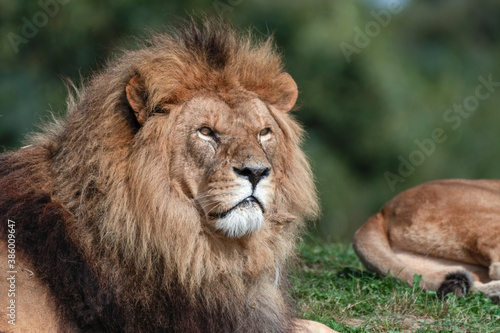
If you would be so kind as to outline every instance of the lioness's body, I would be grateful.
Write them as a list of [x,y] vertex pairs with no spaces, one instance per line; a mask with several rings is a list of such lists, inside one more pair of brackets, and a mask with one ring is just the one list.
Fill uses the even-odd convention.
[[500,290],[500,265],[500,180],[445,180],[430,182],[405,191],[391,200],[375,215],[370,218],[356,233],[354,239],[354,246],[358,255],[367,268],[384,275],[388,272],[412,285],[415,273],[424,276],[421,285],[424,289],[437,290],[440,286],[448,273],[459,270],[466,270],[472,273],[475,289],[486,292],[487,296],[498,297]]

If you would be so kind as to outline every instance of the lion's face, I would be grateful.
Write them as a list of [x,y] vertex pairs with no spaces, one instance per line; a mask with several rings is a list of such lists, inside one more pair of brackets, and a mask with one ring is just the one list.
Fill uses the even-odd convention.
[[209,226],[230,237],[241,237],[257,231],[263,226],[266,214],[273,205],[275,189],[275,173],[273,169],[273,160],[277,152],[279,143],[279,129],[266,104],[256,97],[249,97],[230,105],[215,95],[211,97],[196,97],[185,103],[179,113],[175,131],[183,136],[186,158],[176,162],[185,164],[174,169],[184,171],[175,177],[182,179],[186,194],[191,197],[201,216],[201,220]]
[[[190,215],[197,213],[201,228],[233,238],[248,236],[258,231],[268,223],[278,223],[295,220],[315,211],[316,206],[313,186],[307,162],[299,147],[301,129],[288,113],[295,104],[298,92],[296,84],[290,75],[285,72],[275,73],[264,80],[256,80],[250,84],[244,80],[258,72],[254,69],[238,80],[234,79],[247,70],[227,68],[227,73],[211,72],[205,77],[184,78],[199,73],[189,68],[179,72],[184,75],[173,81],[168,61],[158,60],[164,66],[157,66],[155,71],[141,70],[130,79],[125,89],[128,104],[135,114],[138,124],[142,127],[137,146],[143,157],[149,155],[148,151],[159,149],[155,164],[148,158],[143,159],[144,168],[150,169],[161,159],[168,177],[162,185],[159,176],[150,179],[150,187],[170,188],[175,195],[170,195],[169,201],[178,200]],[[169,211],[173,216],[166,218],[176,220],[175,211],[179,211],[179,205],[172,210],[161,202],[166,198],[159,198],[151,207],[151,211]],[[296,182],[285,181],[287,177],[301,178]],[[164,116],[152,117],[158,109]],[[150,195],[151,191],[144,191],[144,196]],[[186,199],[190,202],[190,207],[186,206]]]

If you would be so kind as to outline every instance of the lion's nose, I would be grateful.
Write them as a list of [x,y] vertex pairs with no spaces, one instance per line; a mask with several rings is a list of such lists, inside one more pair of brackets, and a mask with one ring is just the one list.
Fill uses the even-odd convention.
[[239,168],[234,167],[233,169],[234,171],[238,176],[246,179],[252,184],[253,188],[255,188],[259,181],[264,178],[268,177],[271,171],[270,168],[266,167],[258,168],[249,167]]

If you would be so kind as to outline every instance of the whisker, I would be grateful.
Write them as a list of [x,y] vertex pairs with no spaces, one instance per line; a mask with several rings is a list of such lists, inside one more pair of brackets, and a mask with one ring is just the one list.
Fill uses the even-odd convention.
[[195,198],[195,200],[199,200],[213,197],[215,196],[211,194],[209,194],[199,197]]
[[198,201],[197,202],[199,205],[204,206],[208,204],[214,203],[218,201],[211,198],[207,198],[206,200]]
[[215,202],[216,201],[211,198],[208,198],[204,200],[195,201],[200,205],[204,205],[211,202]]
[[223,203],[220,203],[218,204],[212,208],[211,207],[210,211],[207,212],[206,215],[209,215],[211,211],[212,211],[221,205]]
[[207,193],[205,194],[196,196],[194,199],[197,200],[202,199],[204,198],[214,196],[211,194]]
[[195,197],[195,199],[201,198],[204,197],[211,195],[210,192],[214,189],[209,189],[208,191],[200,193],[200,194]]
[[201,206],[203,211],[205,211],[206,208],[218,202],[216,201],[211,201],[213,202],[209,202]]

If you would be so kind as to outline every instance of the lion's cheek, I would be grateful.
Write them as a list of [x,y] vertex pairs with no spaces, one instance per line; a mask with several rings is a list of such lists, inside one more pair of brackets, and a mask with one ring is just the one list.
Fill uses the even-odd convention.
[[181,185],[182,192],[190,198],[194,198],[202,192],[207,189],[207,185],[209,181],[210,175],[214,175],[213,168],[213,163],[207,154],[199,151],[188,144],[187,146],[189,149],[174,157],[169,163],[171,171],[170,178],[172,182],[179,182]]

